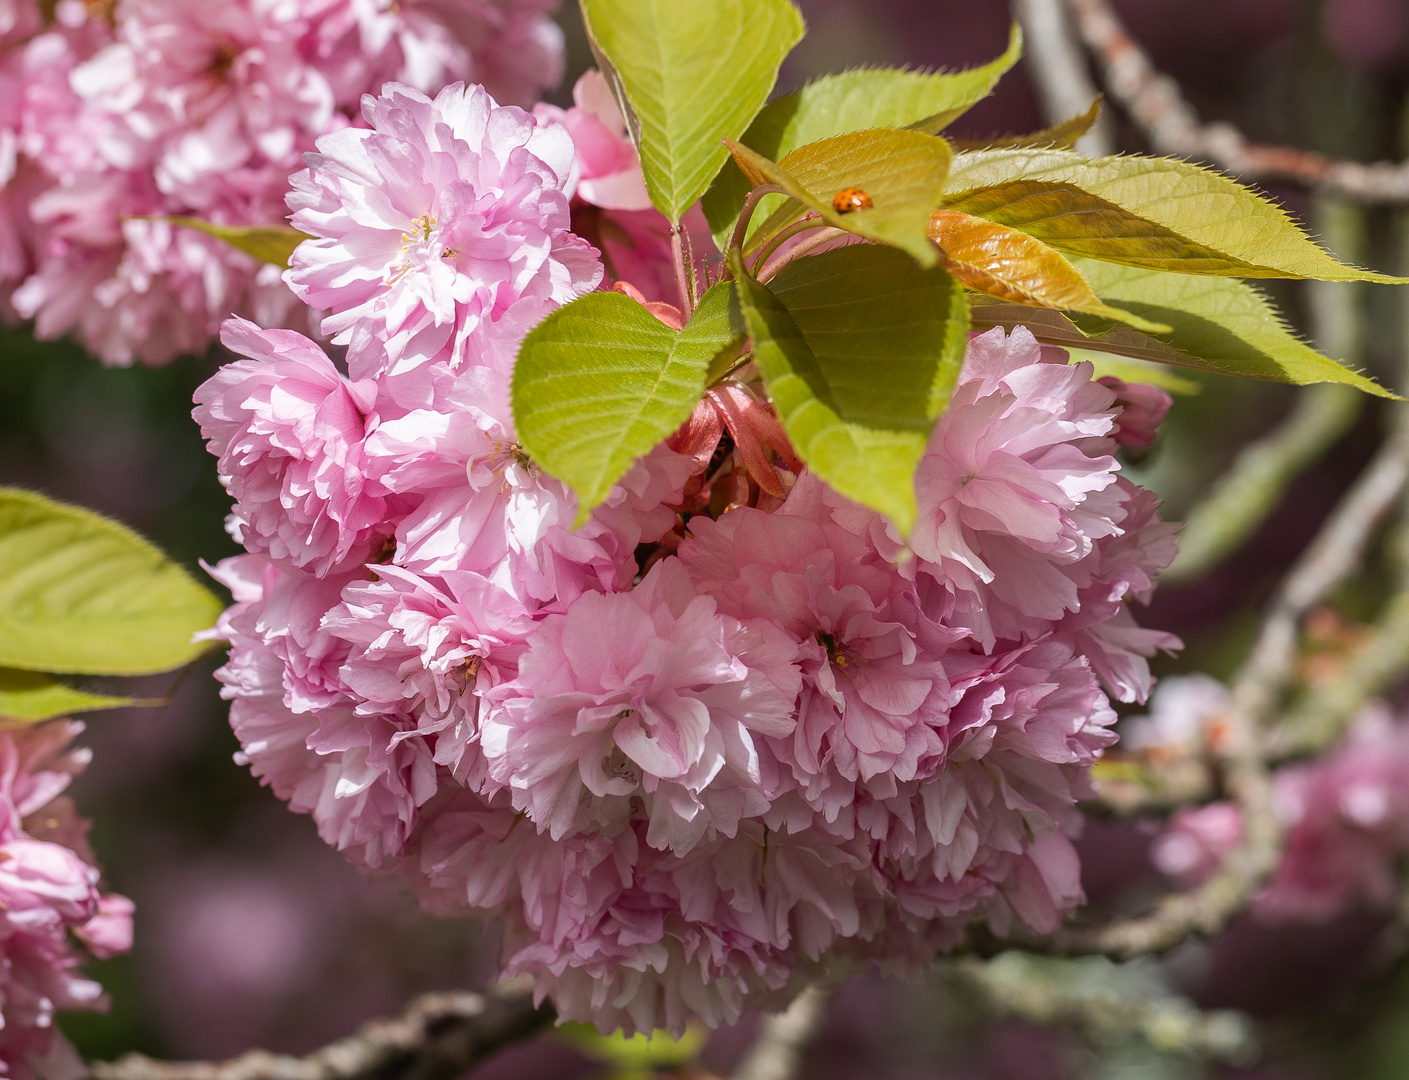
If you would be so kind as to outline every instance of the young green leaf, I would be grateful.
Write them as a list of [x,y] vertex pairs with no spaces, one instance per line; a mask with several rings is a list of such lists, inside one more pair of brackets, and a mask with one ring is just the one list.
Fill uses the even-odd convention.
[[181,666],[210,648],[205,643],[192,643],[193,634],[211,627],[222,606],[218,599],[151,544],[123,526],[95,513],[16,489],[0,488],[0,665],[28,670],[82,674],[133,675],[161,672]]
[[1101,302],[1078,270],[1057,251],[1027,234],[989,220],[942,208],[932,214],[929,235],[943,252],[943,264],[966,287],[1001,300],[1048,308],[1072,310],[1123,322],[1148,333],[1166,333],[1171,328]]
[[[1022,55],[1021,29],[1014,23],[1005,53],[986,65],[955,72],[922,72],[893,69],[860,69],[822,77],[764,107],[739,141],[774,162],[801,146],[838,135],[870,129],[911,127],[934,135],[992,92],[999,80]],[[724,250],[750,187],[736,165],[727,162],[704,197],[703,207],[720,251]],[[780,203],[764,203],[759,222]]]
[[954,150],[966,152],[989,149],[1042,148],[1072,149],[1078,140],[1094,126],[1101,114],[1103,102],[1102,96],[1098,94],[1087,111],[1057,124],[1031,133],[997,137],[989,139],[949,139]]
[[1155,338],[1121,325],[1107,330],[1101,321],[1079,314],[1074,321],[1057,312],[974,298],[970,312],[975,328],[1026,326],[1040,341],[1069,348],[1096,350],[1146,361],[1298,385],[1326,382],[1342,383],[1379,396],[1396,396],[1366,377],[1322,355],[1296,337],[1260,293],[1244,283],[1223,278],[1171,274],[1077,259],[1074,264],[1103,299],[1172,325],[1172,332]]
[[[899,130],[874,130],[848,134],[799,147],[776,164],[737,142],[727,144],[742,168],[784,189],[793,198],[772,216],[759,232],[759,237],[770,235],[810,209],[832,226],[878,242],[901,248],[923,266],[934,266],[938,256],[927,235],[930,216],[942,198],[951,154],[944,140],[918,132]],[[839,191],[851,188],[861,189],[869,198],[871,207],[851,212],[837,212],[832,201]]]
[[1155,269],[1192,274],[1257,276],[1258,268],[1216,250],[1194,242],[1164,226],[1141,217],[1071,183],[1041,180],[1015,180],[946,197],[946,208],[974,215],[1024,232],[1068,254]]
[[685,422],[704,391],[712,360],[744,337],[742,319],[727,283],[718,283],[706,293],[690,322],[677,334],[636,301],[616,292],[593,292],[552,313],[525,338],[513,374],[514,419],[525,450],[542,468],[571,486],[579,497],[577,525],[581,525],[638,459]]
[[1079,348],[1143,360],[1152,363],[1198,366],[1194,358],[1187,357],[1157,339],[1119,325],[1103,333],[1084,333],[1067,315],[1052,309],[1035,308],[997,300],[983,295],[969,294],[971,327],[976,333],[1000,326],[1009,332],[1020,326],[1029,330],[1038,341],[1070,349]]
[[783,59],[803,35],[803,21],[796,8],[786,0],[704,0],[683,4],[669,0],[580,0],[585,22],[596,49],[609,61],[626,94],[639,136],[639,150],[645,181],[655,207],[676,223],[704,192],[728,157],[721,140],[740,137],[765,103]]
[[703,1049],[706,1041],[704,1029],[696,1025],[689,1026],[678,1040],[669,1031],[656,1031],[649,1034],[638,1032],[628,1038],[619,1031],[601,1036],[591,1024],[569,1023],[556,1028],[556,1036],[571,1045],[584,1056],[613,1068],[615,1078],[624,1076],[648,1078],[655,1076],[658,1070],[680,1070],[695,1060]]
[[223,241],[263,262],[282,267],[287,267],[297,246],[311,236],[285,225],[257,226],[230,226],[214,224],[194,217],[176,215],[162,219],[177,225],[193,228]]
[[839,492],[888,516],[905,533],[913,527],[915,515],[914,470],[924,451],[934,421],[947,403],[967,342],[967,313],[961,286],[941,269],[922,270],[901,253],[884,247],[856,245],[788,263],[766,287],[749,276],[736,251],[730,259],[758,364],[777,412],[801,460]]
[[33,723],[81,712],[117,708],[146,703],[133,698],[92,693],[65,685],[52,676],[39,672],[0,668],[0,728]]
[[1178,396],[1195,396],[1202,392],[1204,386],[1201,382],[1177,374],[1168,367],[1157,363],[1081,348],[1076,347],[1068,349],[1071,362],[1089,362],[1093,363],[1095,377],[1112,376],[1129,383],[1143,383],[1156,386]]
[[1326,382],[1343,383],[1381,397],[1396,396],[1371,379],[1320,353],[1294,335],[1264,297],[1250,286],[1234,280],[1166,273],[1079,259],[1075,264],[1103,299],[1174,327],[1160,339],[1181,354],[1195,358],[1203,369],[1300,385]]
[[979,151],[957,156],[951,168],[946,206],[1016,227],[1068,253],[1158,270],[1243,277],[1282,277],[1403,283],[1409,281],[1345,265],[1314,243],[1278,205],[1223,175],[1186,162],[1161,158],[1123,157],[1088,159],[1071,151],[1018,149]]

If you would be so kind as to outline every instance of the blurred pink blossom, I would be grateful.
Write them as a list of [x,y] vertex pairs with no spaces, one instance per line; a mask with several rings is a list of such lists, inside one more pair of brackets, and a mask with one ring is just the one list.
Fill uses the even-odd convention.
[[15,1080],[32,1080],[34,1061],[61,1050],[62,1036],[56,1038],[55,1012],[67,1010],[102,1010],[106,1005],[100,985],[81,976],[82,955],[74,946],[82,942],[91,956],[104,957],[131,948],[133,904],[124,898],[99,892],[99,873],[83,839],[86,828],[75,821],[70,803],[60,795],[74,775],[87,764],[88,752],[69,746],[83,725],[61,720],[30,728],[0,732],[0,1073]]
[[508,98],[526,103],[561,77],[562,39],[542,0],[300,0],[275,5],[246,0],[119,0],[107,20],[76,0],[61,0],[44,32],[28,6],[0,9],[0,308],[34,321],[37,335],[51,339],[72,332],[107,363],[160,363],[208,348],[222,320],[233,312],[267,326],[308,324],[308,318],[273,267],[204,234],[166,221],[171,216],[194,216],[219,225],[282,225],[290,178],[318,137],[359,122],[360,97],[399,77],[433,93],[453,80],[473,76]]

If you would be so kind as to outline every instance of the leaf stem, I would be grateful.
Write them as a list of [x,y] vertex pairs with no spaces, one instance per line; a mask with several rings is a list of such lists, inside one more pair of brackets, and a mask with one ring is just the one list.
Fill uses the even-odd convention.
[[780,186],[771,184],[757,187],[750,191],[740,212],[729,248],[739,250],[741,262],[743,245],[747,235],[748,226],[759,203],[767,194],[787,194]]
[[785,227],[764,243],[753,263],[753,270],[756,276],[767,260],[784,242],[801,233],[827,224],[821,217],[815,214],[810,215]]
[[775,262],[754,272],[761,284],[769,281],[785,266],[796,259],[812,253],[818,248],[846,235],[845,231],[834,227],[829,227],[796,245]]
[[682,314],[685,322],[691,318],[693,311],[693,296],[686,276],[685,259],[682,241],[682,225],[678,222],[671,225],[671,236],[672,258]]

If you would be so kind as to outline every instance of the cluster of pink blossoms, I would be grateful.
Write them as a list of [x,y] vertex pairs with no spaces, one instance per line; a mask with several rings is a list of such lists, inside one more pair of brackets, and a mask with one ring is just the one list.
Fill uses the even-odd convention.
[[1174,554],[1173,528],[1157,520],[1155,499],[1118,475],[1117,442],[1148,442],[1160,402],[1142,389],[1103,385],[1022,330],[978,335],[916,479],[921,521],[906,546],[883,518],[838,496],[796,463],[772,411],[749,385],[712,390],[685,429],[641,459],[578,531],[573,493],[530,461],[516,440],[508,387],[520,339],[545,313],[602,283],[599,253],[569,228],[587,196],[620,202],[635,163],[591,158],[604,144],[585,116],[500,107],[480,88],[449,87],[434,98],[397,85],[366,105],[368,125],[326,135],[293,185],[294,225],[315,237],[299,247],[287,280],[347,351],[347,376],[308,338],[232,319],[222,338],[240,356],[198,390],[196,414],[235,501],[230,528],[249,551],[216,569],[236,598],[216,631],[232,646],[222,677],[244,762],[357,863],[404,879],[433,911],[492,911],[505,925],[505,971],[530,973],[564,1018],[638,1030],[734,1020],[749,1005],[779,1005],[806,979],[873,960],[906,970],[957,943],[973,920],[1050,932],[1081,897],[1074,835],[1091,762],[1113,739],[1109,695],[1142,701],[1151,686],[1146,657],[1175,639],[1136,626],[1127,609]]
[[[1409,852],[1409,725],[1382,703],[1371,706],[1356,720],[1344,742],[1314,761],[1283,766],[1275,774],[1276,807],[1286,833],[1284,853],[1275,873],[1254,899],[1253,914],[1266,921],[1320,922],[1360,906],[1387,910],[1397,898],[1396,868]],[[1207,879],[1242,838],[1242,818],[1234,803],[1220,802],[1179,810],[1151,849],[1155,867],[1188,887]],[[1210,725],[1217,725],[1230,706],[1226,688],[1208,676],[1186,676],[1167,679],[1152,702],[1152,717],[1138,727],[1135,742],[1177,750],[1201,741]]]
[[88,751],[68,747],[83,725],[69,721],[57,721],[34,728],[0,732],[0,1075],[15,1080],[29,1080],[36,1075],[69,1075],[82,1065],[55,1027],[57,1010],[89,1010],[105,1006],[100,985],[80,975],[84,956],[103,958],[131,948],[133,904],[124,897],[99,891],[100,876],[86,840],[88,826],[62,792],[90,758]]
[[360,98],[393,78],[432,91],[456,79],[474,78],[505,99],[528,103],[562,77],[562,34],[546,14],[556,0],[72,0],[0,0],[0,317],[31,319],[42,339],[72,334],[107,363],[160,363],[207,348],[223,319],[233,311],[268,327],[308,318],[280,278],[280,270],[168,217],[185,215],[223,226],[283,225],[288,181],[318,137],[358,122]]

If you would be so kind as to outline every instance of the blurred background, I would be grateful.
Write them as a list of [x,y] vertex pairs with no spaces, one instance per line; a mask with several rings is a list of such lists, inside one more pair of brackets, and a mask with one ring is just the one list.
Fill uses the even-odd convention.
[[[113,999],[109,1015],[64,1018],[64,1027],[86,1057],[110,1057],[132,1049],[164,1057],[220,1058],[254,1046],[304,1053],[427,989],[486,984],[494,976],[497,944],[492,926],[425,919],[395,885],[365,881],[230,759],[236,748],[211,676],[214,661],[178,680],[154,680],[148,691],[173,694],[169,706],[94,715],[84,736],[95,761],[74,790],[113,888],[138,902],[137,941],[131,955],[96,966]],[[1409,1077],[1409,969],[1386,960],[1384,915],[1361,911],[1319,926],[1274,927],[1242,919],[1212,944],[1184,946],[1160,974],[1202,1007],[1238,1009],[1256,1019],[1264,1053],[1252,1066],[1210,1065],[1120,1029],[1062,1030],[993,1018],[956,981],[940,975],[920,986],[863,976],[837,994],[805,1074],[816,1080],[1043,1080],[1220,1076],[1296,1080]],[[1403,157],[1409,146],[1409,3],[1404,0],[1127,0],[1116,5],[1130,29],[1206,118],[1231,120],[1253,140],[1288,143],[1360,160]],[[189,566],[236,552],[220,524],[229,505],[189,415],[191,394],[219,359],[190,357],[163,369],[104,369],[72,344],[37,344],[21,330],[0,331],[0,484],[18,484],[97,509],[133,525]],[[1323,460],[1297,480],[1276,512],[1244,549],[1198,582],[1164,589],[1141,621],[1180,633],[1189,647],[1162,669],[1226,675],[1247,642],[1266,594],[1376,446],[1384,410],[1369,400]],[[862,64],[952,68],[983,62],[1003,51],[1011,16],[1003,0],[799,0],[811,32],[783,69],[783,91],[814,75]],[[1207,376],[1203,393],[1179,398],[1154,452],[1132,468],[1165,497],[1165,516],[1179,519],[1245,444],[1277,423],[1297,401],[1297,390]],[[1150,827],[1093,821],[1082,844],[1088,894],[1113,909],[1136,908],[1165,884],[1149,862]],[[1401,391],[1404,324],[1393,289],[1366,287],[1352,293],[1363,329],[1353,358]],[[1037,99],[1021,66],[951,131],[961,137],[1017,132],[1042,126]],[[557,1040],[545,1039],[504,1054],[474,1073],[476,1080],[588,1076],[598,1068]],[[1405,272],[1401,223],[1389,212],[1372,212],[1338,234],[1340,254],[1383,270]],[[1384,555],[1335,598],[1332,632],[1374,614]],[[556,100],[569,104],[571,84],[590,60],[574,4],[560,13],[569,44],[569,75]],[[748,1042],[753,1019],[713,1037],[702,1061],[723,1072]],[[1314,294],[1289,285],[1276,298],[1295,324],[1309,334]],[[1296,190],[1273,190],[1293,214],[1316,230],[1329,210]],[[1137,133],[1117,117],[1121,148],[1143,149]]]

